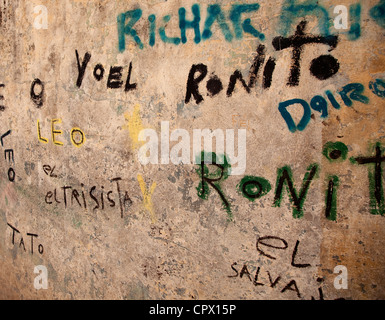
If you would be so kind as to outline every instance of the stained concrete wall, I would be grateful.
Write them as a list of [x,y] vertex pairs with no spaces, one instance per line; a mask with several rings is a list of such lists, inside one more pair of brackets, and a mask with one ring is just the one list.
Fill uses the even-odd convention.
[[[383,165],[384,157],[384,31],[384,0],[304,1],[167,1],[5,0],[0,3],[0,126],[1,130],[0,185],[0,297],[4,299],[312,299],[384,299],[384,274],[385,214]],[[210,151],[206,145],[194,150],[193,137],[195,129],[209,129],[230,142],[226,148],[212,147],[218,157],[223,153],[228,163],[196,161],[196,151]],[[233,157],[244,150],[247,165],[239,171]],[[178,140],[183,161],[176,165],[168,156],[170,150],[177,152]],[[141,150],[147,148],[153,162],[141,163]],[[153,134],[145,141],[139,141],[145,132]],[[246,132],[246,146],[242,149],[242,132]],[[230,128],[234,130],[235,142],[230,139]],[[231,158],[231,146],[236,149]]]

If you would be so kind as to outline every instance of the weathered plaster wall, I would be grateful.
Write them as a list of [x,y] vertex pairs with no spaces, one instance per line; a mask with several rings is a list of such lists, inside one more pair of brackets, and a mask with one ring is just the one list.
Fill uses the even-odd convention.
[[[0,5],[0,140],[0,298],[7,299],[308,299],[315,299],[385,299],[384,279],[385,212],[383,164],[384,160],[385,2],[377,0],[267,1],[169,1],[3,0]],[[246,169],[238,175],[229,175],[227,165],[204,164],[203,176],[200,163],[194,164],[193,129],[219,129],[229,141],[226,130],[235,129],[235,156],[242,144],[237,142],[242,129],[246,130]],[[146,144],[138,139],[142,129],[153,129],[159,139],[159,153],[155,163],[143,164],[139,161],[141,147]],[[177,141],[186,142],[184,164],[162,163],[162,151],[173,149]],[[48,289],[36,289],[34,266],[45,266],[48,273]],[[340,264],[347,269],[347,289],[336,289],[334,268]],[[347,29],[335,29],[336,5],[347,7]],[[184,129],[188,136],[172,142],[161,150],[161,145],[175,129]],[[186,42],[182,37],[184,28],[180,21],[185,8],[187,21],[200,18],[199,22],[186,29]],[[237,167],[226,146],[224,151],[233,169]]]

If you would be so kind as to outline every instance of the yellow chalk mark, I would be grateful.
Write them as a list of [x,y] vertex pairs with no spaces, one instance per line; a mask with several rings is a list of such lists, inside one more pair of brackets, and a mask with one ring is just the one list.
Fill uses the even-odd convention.
[[55,136],[58,135],[60,135],[64,132],[61,130],[55,130],[54,124],[57,123],[61,123],[61,119],[53,119],[52,118],[51,123],[52,140],[54,144],[59,146],[63,146],[63,143],[57,140],[56,140]]
[[[84,132],[81,129],[77,128],[72,128],[70,135],[71,141],[73,145],[79,148],[84,144],[86,140]],[[76,141],[75,138],[75,133],[77,133],[81,138],[81,140],[80,141]]]
[[48,143],[48,139],[44,138],[41,135],[40,122],[41,121],[37,120],[37,128],[38,140],[44,143]]
[[131,139],[132,143],[132,149],[134,150],[139,148],[143,143],[144,142],[139,141],[138,138],[140,132],[144,129],[143,127],[142,120],[140,114],[140,105],[136,104],[132,113],[133,114],[129,114],[127,111],[124,115],[125,119],[128,123],[121,128],[129,130],[129,135]]
[[143,196],[143,203],[144,207],[149,213],[150,214],[152,223],[156,223],[156,217],[151,197],[152,197],[156,187],[156,183],[154,181],[152,184],[150,188],[150,190],[148,190],[142,176],[139,173],[137,177]]

